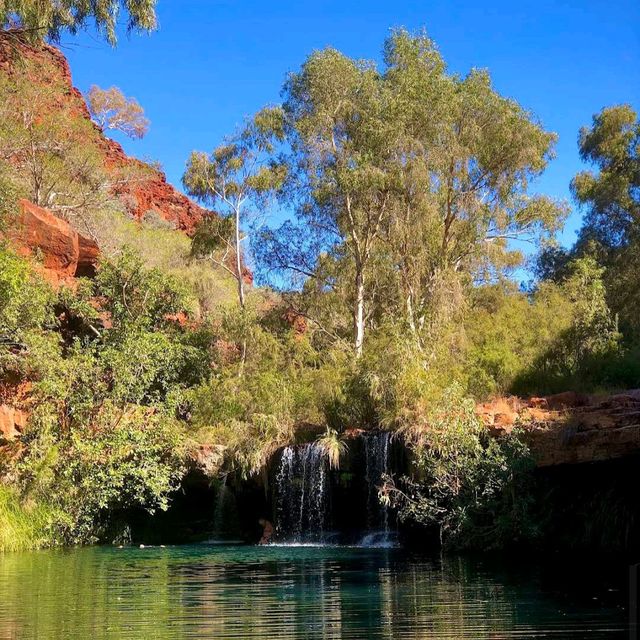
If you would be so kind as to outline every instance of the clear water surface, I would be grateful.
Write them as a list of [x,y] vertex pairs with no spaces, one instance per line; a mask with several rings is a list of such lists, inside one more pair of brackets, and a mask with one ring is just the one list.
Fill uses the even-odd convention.
[[616,567],[595,568],[589,560],[568,564],[560,557],[543,564],[522,558],[425,557],[397,549],[370,549],[335,547],[269,547],[199,545],[161,548],[87,548],[0,556],[0,639],[86,640],[91,639],[289,639],[428,639],[597,638],[628,637],[626,604],[619,578],[625,574]]

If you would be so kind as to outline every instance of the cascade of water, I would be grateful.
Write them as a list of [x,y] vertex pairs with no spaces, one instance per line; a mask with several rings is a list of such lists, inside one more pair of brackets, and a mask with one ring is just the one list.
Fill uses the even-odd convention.
[[219,485],[214,508],[213,525],[213,532],[215,536],[220,536],[224,534],[225,520],[225,502],[227,491],[227,476],[224,475]]
[[325,529],[328,495],[327,461],[323,451],[316,443],[286,447],[282,452],[276,479],[276,537],[294,542],[323,542]]
[[379,432],[363,436],[364,442],[365,464],[365,477],[367,488],[367,524],[368,532],[360,543],[364,545],[374,545],[387,546],[391,544],[388,507],[380,501],[378,492],[383,480],[383,476],[389,473],[389,459],[391,434],[387,432]]

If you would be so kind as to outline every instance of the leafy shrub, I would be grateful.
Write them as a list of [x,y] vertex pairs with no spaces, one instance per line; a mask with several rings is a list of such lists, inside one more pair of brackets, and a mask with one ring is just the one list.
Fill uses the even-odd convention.
[[402,431],[412,451],[414,471],[411,477],[402,477],[397,484],[389,477],[382,491],[382,498],[397,508],[401,519],[439,528],[441,540],[447,545],[462,547],[496,548],[536,534],[528,513],[531,493],[525,489],[532,465],[528,450],[519,438],[517,432],[499,439],[491,438],[477,416],[474,402],[463,396],[460,387],[454,386],[446,391],[420,424],[415,424]]
[[[14,356],[14,370],[31,383],[30,403],[31,415],[21,439],[22,454],[9,475],[19,504],[52,505],[50,526],[38,545],[54,541],[87,542],[103,538],[114,515],[133,509],[165,509],[184,472],[187,438],[183,424],[178,420],[185,388],[202,383],[210,372],[211,334],[206,328],[192,329],[170,317],[183,310],[186,292],[177,282],[156,269],[146,269],[131,252],[124,252],[116,261],[103,263],[97,281],[80,283],[76,291],[61,289],[57,298],[46,288],[41,302],[37,297],[39,282],[34,283],[28,265],[10,254],[0,254],[7,267],[2,273],[5,325],[19,329],[24,349]],[[110,312],[110,321],[98,330],[83,332],[82,328],[101,319],[95,307],[97,293],[99,303]],[[57,314],[75,328],[63,341],[52,311],[54,306]],[[25,302],[29,297],[38,304],[32,308]]]
[[55,524],[65,516],[45,502],[29,501],[25,503],[21,501],[18,491],[14,488],[0,483],[0,552],[29,550],[52,545],[58,541],[55,532]]
[[177,279],[156,268],[146,268],[139,256],[129,249],[125,248],[121,255],[116,260],[104,262],[98,272],[96,284],[97,293],[104,297],[105,308],[110,314],[115,325],[122,325],[134,323],[141,327],[154,328],[167,324],[168,316],[184,311],[188,305],[188,291]]
[[16,255],[5,246],[0,244],[0,331],[6,336],[12,336],[19,340],[21,332],[40,326],[46,321],[52,319],[52,305],[54,298],[53,292],[34,272],[26,260]]

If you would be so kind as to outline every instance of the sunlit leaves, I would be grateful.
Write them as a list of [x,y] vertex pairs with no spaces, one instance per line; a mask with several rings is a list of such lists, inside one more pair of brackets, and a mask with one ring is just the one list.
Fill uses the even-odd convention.
[[581,129],[579,137],[580,152],[582,159],[595,165],[600,172],[583,171],[577,174],[572,183],[572,189],[577,201],[587,207],[583,237],[594,237],[608,247],[624,246],[637,233],[636,228],[640,220],[640,122],[635,111],[628,104],[606,108],[594,116],[592,127]]
[[118,130],[130,137],[136,139],[144,137],[149,129],[149,120],[145,117],[143,109],[134,98],[127,98],[118,87],[111,87],[106,90],[94,85],[90,88],[87,98],[90,111],[93,119],[103,130]]
[[116,31],[119,18],[124,13],[127,30],[150,31],[156,29],[157,23],[155,8],[157,0],[66,0],[62,2],[55,0],[4,0],[0,5],[0,27],[18,27],[29,39],[38,40],[47,37],[58,42],[64,30],[74,33],[92,23],[98,32],[102,34],[110,44],[115,45],[117,40]]

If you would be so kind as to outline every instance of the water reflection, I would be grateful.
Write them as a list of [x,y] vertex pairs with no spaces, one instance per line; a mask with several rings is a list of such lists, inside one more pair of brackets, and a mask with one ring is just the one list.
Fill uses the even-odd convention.
[[624,595],[610,578],[588,566],[581,575],[574,567],[563,568],[555,561],[549,567],[466,558],[428,559],[399,551],[334,548],[195,547],[124,549],[97,548],[0,556],[0,638],[95,639],[269,638],[374,639],[588,638],[625,637]]

